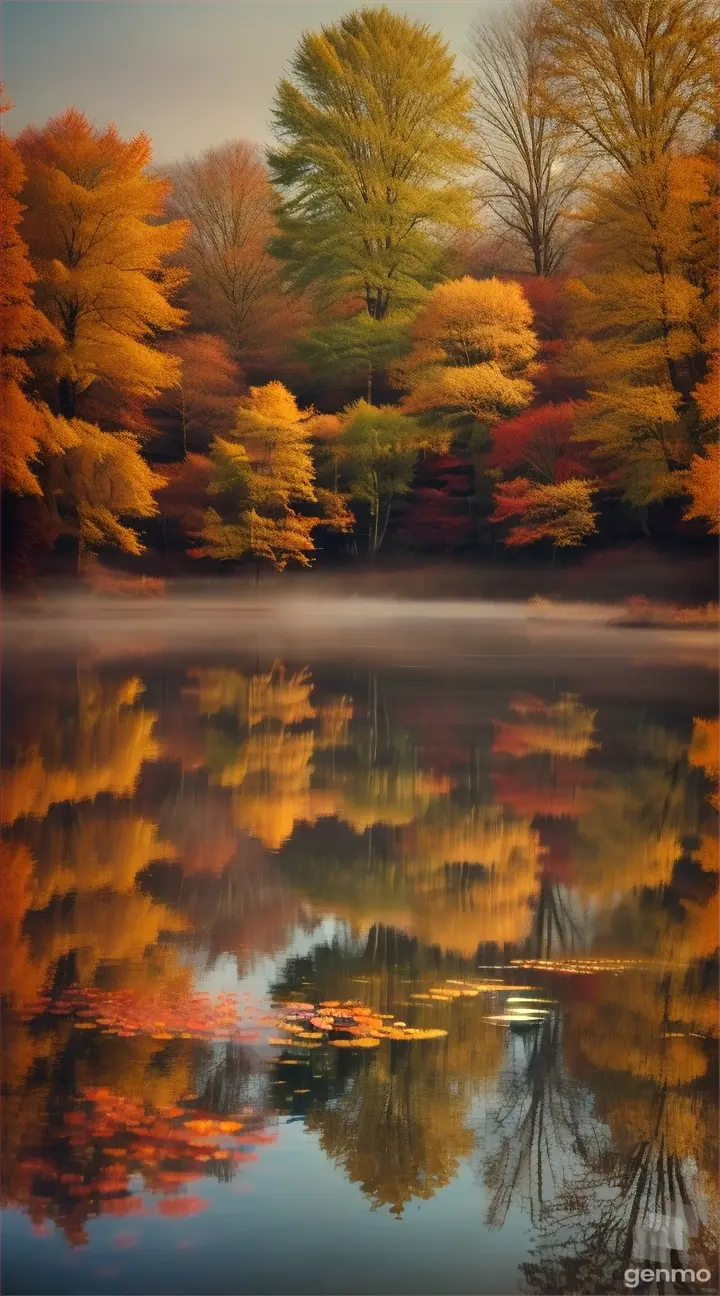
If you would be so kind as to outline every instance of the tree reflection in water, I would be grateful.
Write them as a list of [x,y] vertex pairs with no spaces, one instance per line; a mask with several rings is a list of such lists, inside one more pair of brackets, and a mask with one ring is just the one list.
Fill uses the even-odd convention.
[[[168,1215],[201,1208],[203,1178],[227,1183],[262,1150],[268,1123],[301,1118],[339,1173],[359,1186],[370,1207],[402,1217],[411,1201],[430,1201],[471,1162],[483,1189],[487,1225],[501,1229],[519,1207],[533,1233],[523,1281],[539,1292],[611,1291],[652,1214],[684,1213],[696,1268],[709,1259],[712,1237],[705,1206],[714,1189],[717,1143],[714,1116],[717,912],[714,717],[601,697],[538,684],[522,692],[340,667],[312,672],[302,663],[144,665],[86,661],[37,681],[14,676],[6,707],[2,927],[4,958],[4,1201],[21,1206],[38,1226],[54,1220],[71,1243],[85,1242],[95,1216],[148,1211],[163,1193]],[[189,1026],[200,978],[257,973],[268,983],[252,1009],[260,1019],[273,1001],[356,999],[393,1018],[447,1031],[442,1039],[384,1041],[366,1056],[317,1043],[304,1051],[291,1042],[270,1062],[261,1025],[257,1044],[154,1028],[115,1033],[71,1018],[62,998],[76,991],[130,995],[145,1008],[160,997],[186,1007]],[[537,1021],[505,1021],[511,986],[545,1004]],[[216,1122],[234,1123],[240,1112],[247,1142],[228,1146]],[[470,998],[449,987],[468,980],[484,985]],[[192,1119],[207,1130],[186,1138]],[[331,917],[333,940],[319,929]]]

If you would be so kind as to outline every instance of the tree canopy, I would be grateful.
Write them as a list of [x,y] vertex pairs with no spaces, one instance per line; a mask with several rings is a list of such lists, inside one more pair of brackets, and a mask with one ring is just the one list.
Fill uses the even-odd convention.
[[473,223],[472,191],[465,180],[477,158],[471,135],[471,81],[455,72],[453,59],[440,36],[386,7],[365,7],[301,39],[291,64],[292,77],[280,81],[273,110],[278,145],[268,153],[271,175],[285,195],[280,217],[282,235],[275,246],[302,284],[319,283],[331,294],[359,293],[373,319],[382,320],[389,310],[422,300],[424,287],[436,276],[441,252],[436,230],[462,228]]

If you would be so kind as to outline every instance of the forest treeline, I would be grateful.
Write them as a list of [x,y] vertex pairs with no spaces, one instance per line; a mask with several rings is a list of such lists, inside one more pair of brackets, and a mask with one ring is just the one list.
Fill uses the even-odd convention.
[[164,168],[153,164],[150,138],[122,139],[114,126],[96,127],[76,108],[0,141],[3,204],[2,363],[2,450],[6,565],[17,578],[48,569],[52,552],[72,552],[80,572],[89,554],[113,547],[133,556],[147,548],[196,559],[309,564],[316,555],[376,554],[383,549],[450,554],[539,544],[540,552],[639,534],[693,538],[718,529],[717,53],[720,23],[707,0],[524,0],[469,33],[473,75],[460,75],[441,35],[384,7],[364,7],[301,39],[272,105],[275,143],[266,155],[241,137]]

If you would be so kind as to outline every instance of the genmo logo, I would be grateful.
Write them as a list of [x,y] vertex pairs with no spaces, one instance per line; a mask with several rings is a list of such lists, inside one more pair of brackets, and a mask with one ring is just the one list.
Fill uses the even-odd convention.
[[625,1271],[624,1277],[625,1285],[629,1288],[636,1288],[640,1282],[647,1283],[663,1281],[674,1283],[679,1282],[685,1284],[709,1284],[711,1279],[710,1269],[704,1268],[696,1270],[690,1268],[630,1268]]

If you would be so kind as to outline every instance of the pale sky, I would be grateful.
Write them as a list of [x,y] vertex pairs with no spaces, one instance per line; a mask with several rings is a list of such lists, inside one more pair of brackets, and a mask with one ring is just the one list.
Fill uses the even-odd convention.
[[[164,163],[240,135],[265,145],[270,139],[269,115],[275,85],[285,71],[300,34],[338,19],[343,13],[362,4],[352,0],[3,0],[1,12],[3,32],[2,80],[15,107],[4,123],[10,135],[29,123],[41,124],[73,104],[99,126],[113,120],[124,137],[145,130],[153,139],[156,162]],[[514,0],[388,0],[390,6],[441,31],[464,71],[469,28],[478,16],[486,16]]]

